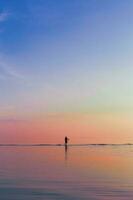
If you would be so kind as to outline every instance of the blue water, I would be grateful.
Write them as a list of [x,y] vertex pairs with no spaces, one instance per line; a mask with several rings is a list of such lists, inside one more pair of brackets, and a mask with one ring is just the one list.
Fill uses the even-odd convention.
[[133,145],[94,145],[70,146],[66,149],[62,146],[56,146],[0,146],[0,200],[61,200],[108,200],[133,200]]

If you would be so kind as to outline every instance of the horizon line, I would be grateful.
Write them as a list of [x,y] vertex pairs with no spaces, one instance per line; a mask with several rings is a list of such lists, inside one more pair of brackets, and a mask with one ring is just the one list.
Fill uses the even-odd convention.
[[[33,146],[38,147],[42,146],[46,147],[47,146],[54,146],[52,147],[57,146],[65,146],[65,144],[63,143],[52,144],[54,143],[50,144],[52,143],[39,143],[35,144],[37,143],[30,144],[26,144],[22,143],[24,144],[16,143],[10,143],[8,144],[0,144],[0,147],[9,146],[17,146],[15,147],[19,146],[17,147],[26,146],[24,147]],[[133,143],[90,143],[86,144],[67,144],[67,146],[128,146],[133,145]]]

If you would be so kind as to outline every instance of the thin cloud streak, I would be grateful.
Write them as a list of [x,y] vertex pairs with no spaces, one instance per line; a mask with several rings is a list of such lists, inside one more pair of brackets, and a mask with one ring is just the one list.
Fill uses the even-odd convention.
[[[6,57],[1,51],[0,54],[0,81],[14,81],[14,82],[22,84],[26,86],[27,87],[31,87],[33,85],[34,81],[33,79],[34,79],[31,74],[29,75],[26,74],[19,71],[18,68],[19,68],[20,70],[21,66],[18,67],[15,63],[15,65],[9,61],[7,61]],[[24,66],[23,66],[24,68],[26,67]]]
[[3,22],[7,20],[10,14],[9,12],[5,11],[3,12],[1,12],[0,15],[0,22]]
[[23,76],[19,73],[14,70],[16,69],[14,69],[11,67],[10,67],[4,63],[0,63],[5,72],[10,76],[14,77],[18,79],[24,79],[24,76]]
[[3,80],[11,78],[14,78],[21,81],[26,81],[25,76],[17,72],[16,69],[15,69],[11,66],[10,66],[4,62],[2,61],[0,61],[0,71],[1,69],[0,74],[0,79]]
[[2,74],[0,74],[0,80],[5,80],[7,78]]

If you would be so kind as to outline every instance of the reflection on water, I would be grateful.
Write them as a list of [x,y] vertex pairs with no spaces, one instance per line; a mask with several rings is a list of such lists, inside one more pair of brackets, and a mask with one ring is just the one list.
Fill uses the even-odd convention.
[[122,200],[133,200],[133,195],[133,146],[122,146],[118,147],[106,146],[97,147],[89,146],[80,147],[68,146],[60,146],[54,147],[0,147],[0,199],[5,200],[39,200],[37,199],[46,200],[83,200]]
[[68,155],[68,145],[65,145],[65,161],[67,161]]

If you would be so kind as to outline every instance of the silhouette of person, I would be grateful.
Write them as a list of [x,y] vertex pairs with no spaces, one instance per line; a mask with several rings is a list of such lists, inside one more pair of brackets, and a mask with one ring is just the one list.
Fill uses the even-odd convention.
[[64,141],[65,139],[65,146],[67,146],[69,138],[66,136],[65,137]]

